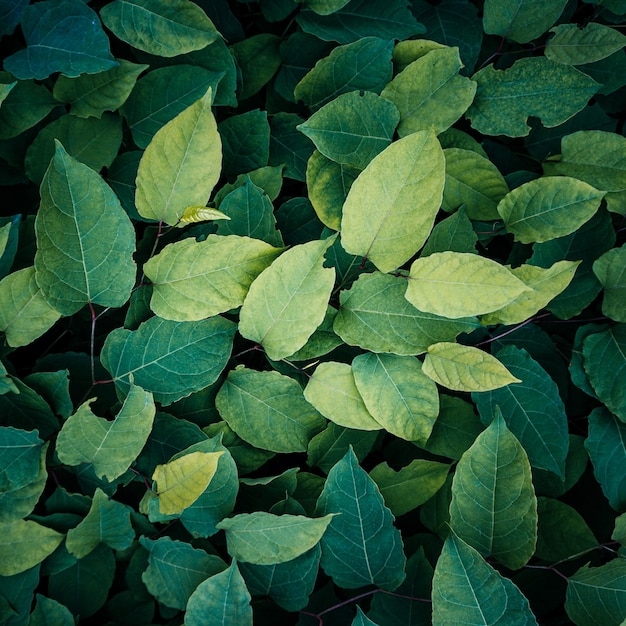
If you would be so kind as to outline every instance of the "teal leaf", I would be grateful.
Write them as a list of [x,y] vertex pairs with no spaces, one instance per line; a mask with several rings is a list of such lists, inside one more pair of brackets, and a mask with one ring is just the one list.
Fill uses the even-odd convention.
[[550,30],[554,35],[548,42],[544,55],[550,60],[567,65],[579,65],[599,61],[622,49],[626,44],[626,36],[617,30],[606,25],[594,22],[589,22],[582,28],[576,24],[561,24]]
[[351,626],[377,626],[379,625],[364,614],[360,607],[357,606],[357,614],[355,618],[352,622]]
[[241,73],[241,87],[238,92],[239,99],[244,100],[256,94],[267,84],[277,71],[281,62],[279,51],[280,37],[276,34],[264,32],[256,34],[235,43],[231,49]]
[[338,586],[349,589],[372,585],[388,590],[395,590],[404,580],[406,559],[403,552],[402,540],[399,532],[393,525],[393,517],[386,505],[375,483],[359,465],[355,455],[351,448],[344,457],[330,470],[323,490],[318,500],[316,513],[320,515],[337,514],[331,521],[321,541],[322,552],[321,567]]
[[[36,220],[37,251],[35,257],[35,278],[46,301],[63,315],[73,315],[86,304],[96,304],[112,307],[122,306],[129,298],[135,279],[135,264],[132,257],[135,247],[135,235],[131,222],[113,192],[95,172],[68,155],[61,144],[57,142],[55,155],[42,182],[42,200]],[[107,242],[106,248],[99,245],[105,238]]]
[[537,626],[537,622],[531,611],[527,600],[515,584],[500,574],[482,558],[478,552],[452,532],[445,542],[434,572],[432,597],[433,611],[433,626],[446,626],[450,624],[459,623],[475,626],[483,626],[487,624],[507,626]]
[[260,372],[240,366],[229,373],[216,398],[216,405],[222,417],[241,438],[256,447],[276,452],[288,452],[305,451],[310,439],[325,426],[325,419],[305,400],[301,386],[292,379],[277,372]]
[[52,626],[52,624],[59,626],[74,626],[75,622],[74,616],[71,613],[65,606],[56,601],[37,593],[36,598],[36,604],[34,609],[30,616],[29,626]]
[[2,427],[0,431],[0,450],[3,460],[3,466],[0,470],[0,490],[4,492],[24,486],[36,478],[39,471],[41,453],[43,442],[36,431],[28,431],[10,427]]
[[[411,258],[422,246],[430,234],[442,198],[445,176],[444,152],[432,131],[420,131],[411,134],[393,143],[374,158],[352,184],[344,205],[341,225],[342,245],[348,253],[368,257],[381,272],[388,272],[397,268]],[[389,172],[395,172],[391,178]]]
[[199,585],[190,597],[186,607],[185,620],[185,626],[204,626],[208,623],[218,626],[252,626],[253,622],[252,609],[250,605],[251,597],[234,559],[230,566],[225,570],[208,578]]
[[105,25],[117,37],[135,48],[158,56],[171,57],[183,54],[206,47],[220,37],[212,22],[198,5],[187,0],[116,0],[104,6],[101,10],[101,17]]
[[509,345],[496,352],[496,357],[522,382],[489,392],[473,394],[473,398],[477,406],[484,424],[488,424],[499,407],[509,428],[523,446],[533,467],[550,471],[563,479],[568,448],[568,421],[564,405],[555,382],[541,366],[524,350],[513,345]]
[[112,481],[122,475],[130,466],[145,445],[151,430],[155,414],[155,407],[152,395],[135,385],[131,385],[128,394],[120,411],[112,422],[95,416],[89,407],[90,401],[82,405],[64,424],[58,436],[56,451],[62,463],[70,465],[78,465],[84,463],[92,463],[96,476]]
[[126,394],[131,384],[130,376],[134,377],[135,384],[152,393],[156,401],[164,405],[170,404],[215,382],[225,366],[230,356],[235,328],[233,323],[218,316],[197,322],[175,322],[154,317],[145,322],[134,332],[119,327],[109,334],[102,349],[101,357],[102,363],[112,376],[120,393]]
[[289,356],[304,346],[315,330],[323,321],[334,283],[335,269],[323,267],[324,255],[329,246],[333,243],[334,237],[295,246],[280,256],[253,281],[241,309],[239,328],[241,335],[262,345],[269,358],[276,361]]
[[0,28],[0,37],[11,34],[19,23],[22,17],[25,7],[29,5],[29,0],[3,0],[0,4],[0,24],[3,24]]
[[404,296],[406,289],[406,279],[375,272],[370,274],[362,274],[349,290],[343,290],[340,294],[340,307],[333,326],[334,331],[347,343],[375,352],[389,352],[401,355],[417,355],[425,352],[430,345],[442,341],[452,341],[462,332],[470,332],[479,325],[475,318],[461,318],[453,320],[416,309]]
[[285,177],[304,182],[306,178],[306,170],[308,160],[314,151],[314,147],[309,139],[299,132],[297,128],[304,120],[295,113],[279,112],[270,118],[270,148],[269,161],[270,165],[284,165],[284,171]]
[[618,248],[612,249],[601,256],[594,262],[592,268],[594,273],[604,288],[602,306],[602,312],[608,317],[618,322],[626,322],[626,244]]
[[[83,2],[78,0],[48,0],[44,3],[32,4],[25,8],[21,22],[22,31],[28,47],[19,51],[5,59],[4,68],[19,79],[44,79],[56,72],[61,72],[64,76],[76,77],[83,73],[93,74],[116,67],[117,63],[111,54],[108,40],[99,21],[96,13]],[[80,33],[81,37],[74,37],[71,33]]]
[[497,70],[490,65],[476,73],[472,77],[478,84],[475,100],[468,110],[467,115],[474,129],[486,135],[505,135],[509,137],[520,137],[528,135],[530,130],[527,120],[529,116],[539,117],[544,126],[551,128],[562,124],[581,110],[601,86],[586,75],[571,67],[558,64],[543,57],[533,57],[518,60],[509,69]]

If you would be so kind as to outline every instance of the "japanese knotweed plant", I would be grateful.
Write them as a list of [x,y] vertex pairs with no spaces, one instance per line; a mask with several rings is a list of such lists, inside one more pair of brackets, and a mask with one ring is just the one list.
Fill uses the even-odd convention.
[[618,626],[626,623],[626,145],[623,128],[626,93],[626,0],[263,0],[256,2],[217,0],[0,0],[3,71],[0,75],[0,332],[0,625],[93,624],[220,626],[295,624],[302,626],[545,625]]

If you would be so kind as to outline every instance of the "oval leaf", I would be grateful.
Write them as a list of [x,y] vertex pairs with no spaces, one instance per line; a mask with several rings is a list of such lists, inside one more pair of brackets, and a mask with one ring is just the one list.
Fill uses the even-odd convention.
[[550,60],[567,65],[577,65],[599,61],[622,49],[626,44],[626,36],[617,30],[606,25],[593,22],[589,22],[582,28],[577,24],[560,24],[549,31],[555,35],[549,40],[545,50],[545,56]]

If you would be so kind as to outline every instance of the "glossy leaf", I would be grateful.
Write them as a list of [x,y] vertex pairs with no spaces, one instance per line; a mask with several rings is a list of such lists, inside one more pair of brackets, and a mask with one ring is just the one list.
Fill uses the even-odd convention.
[[[344,204],[341,226],[342,245],[348,253],[368,257],[381,272],[388,272],[400,266],[415,254],[426,240],[432,229],[435,217],[440,205],[443,191],[445,166],[443,152],[432,131],[419,131],[395,142],[374,158],[353,183]],[[394,176],[390,179],[389,171],[394,171]]]
[[554,35],[548,42],[545,52],[545,56],[552,61],[568,65],[578,65],[595,62],[607,57],[626,46],[626,36],[616,30],[606,25],[594,22],[590,22],[582,28],[575,24],[561,24],[550,30]]
[[239,332],[248,339],[259,342],[272,360],[279,360],[292,354],[303,346],[314,331],[323,321],[334,282],[335,270],[323,267],[324,254],[335,239],[329,238],[295,246],[280,256],[252,282],[240,313]]

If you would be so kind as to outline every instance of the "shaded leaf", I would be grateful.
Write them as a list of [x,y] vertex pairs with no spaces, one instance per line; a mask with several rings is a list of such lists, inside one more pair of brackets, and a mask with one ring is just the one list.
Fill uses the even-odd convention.
[[593,272],[604,287],[602,307],[602,311],[605,315],[618,322],[626,322],[626,244],[618,248],[610,250],[597,259],[593,264]]
[[271,79],[278,69],[281,61],[279,51],[280,37],[272,33],[259,33],[236,43],[231,47],[242,75],[242,86],[238,95],[241,100],[246,99],[255,94]]

